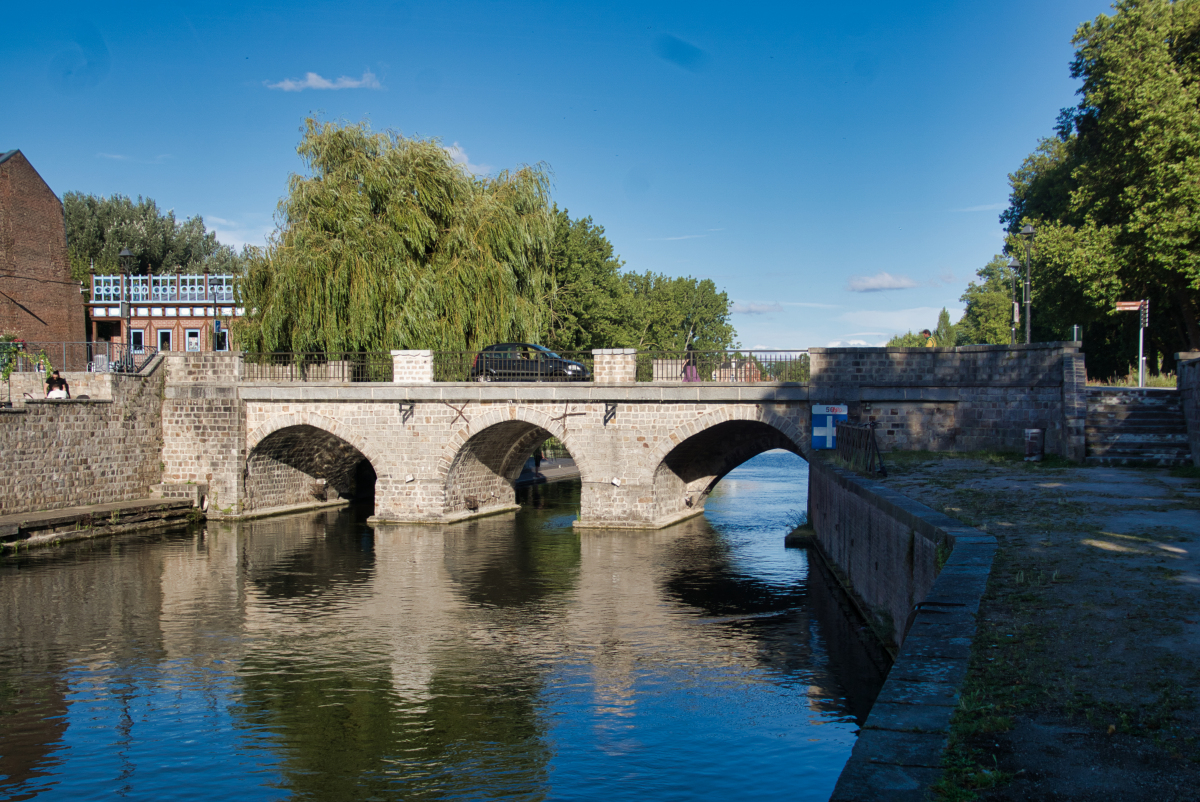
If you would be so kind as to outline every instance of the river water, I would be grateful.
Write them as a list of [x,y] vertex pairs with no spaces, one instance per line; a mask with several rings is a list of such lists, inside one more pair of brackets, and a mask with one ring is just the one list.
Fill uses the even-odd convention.
[[624,800],[827,799],[887,669],[813,555],[782,546],[791,518],[805,508],[806,463],[791,454],[770,451],[723,478],[702,516],[659,532],[575,531],[578,482],[523,488],[521,512],[448,526],[365,526],[366,510],[346,509],[84,543],[4,557],[0,573],[0,799]]

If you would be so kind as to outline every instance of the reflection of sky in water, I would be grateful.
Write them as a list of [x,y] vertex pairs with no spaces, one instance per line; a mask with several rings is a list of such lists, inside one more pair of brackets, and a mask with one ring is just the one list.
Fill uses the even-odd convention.
[[795,525],[789,522],[793,516],[806,513],[807,504],[808,463],[790,452],[776,450],[758,456],[730,472],[719,482],[705,505],[705,516],[730,548],[729,559],[739,573],[771,583],[787,583],[803,579],[807,573],[806,551],[782,548],[784,538]]

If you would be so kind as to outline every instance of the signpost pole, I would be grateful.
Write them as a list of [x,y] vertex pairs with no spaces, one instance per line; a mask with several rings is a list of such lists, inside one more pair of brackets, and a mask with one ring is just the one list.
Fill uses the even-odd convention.
[[1141,303],[1140,311],[1139,344],[1139,388],[1145,388],[1145,373],[1144,338],[1145,330],[1148,324],[1148,300],[1144,299]]

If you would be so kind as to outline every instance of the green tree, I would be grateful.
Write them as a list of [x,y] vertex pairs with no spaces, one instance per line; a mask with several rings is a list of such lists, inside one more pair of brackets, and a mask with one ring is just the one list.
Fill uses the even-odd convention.
[[730,303],[726,293],[718,291],[712,280],[668,276],[647,272],[625,274],[623,278],[629,294],[623,318],[625,323],[622,346],[648,351],[681,352],[689,348],[704,351],[725,350],[734,346],[735,330],[729,321]]
[[604,234],[603,227],[594,224],[591,217],[572,221],[567,210],[560,210],[554,207],[554,238],[551,250],[547,300],[548,330],[544,344],[556,351],[571,352],[618,346],[624,342],[629,291],[621,276],[622,263]]
[[175,272],[199,273],[207,270],[213,273],[239,273],[243,258],[231,248],[218,242],[215,233],[207,231],[202,218],[198,215],[181,222],[176,220],[172,209],[162,213],[153,199],[138,197],[136,202],[120,194],[104,197],[67,191],[63,201],[69,255],[73,279],[83,280],[93,267],[98,274],[112,274],[120,271],[118,252],[127,247],[134,255],[134,272],[141,274]]
[[971,281],[960,299],[965,305],[963,317],[957,325],[959,330],[959,344],[1009,344],[1012,337],[1012,304],[1015,273],[1007,267],[1008,259],[998,254],[984,267],[977,271],[976,275],[980,282]]
[[[1136,324],[1114,312],[1116,300],[1151,300],[1151,350],[1165,355],[1169,366],[1174,351],[1200,347],[1200,215],[1200,110],[1195,99],[1200,89],[1200,3],[1195,0],[1119,0],[1114,13],[1081,25],[1072,41],[1076,48],[1071,75],[1082,80],[1080,103],[1059,116],[1059,145],[1047,140],[1012,178],[1013,202],[1002,218],[1013,233],[1026,221],[1038,227],[1034,264],[1034,329],[1054,328],[1052,339],[1062,339],[1069,324],[1083,323],[1090,370],[1095,376],[1098,361],[1118,372],[1129,357]],[[1009,252],[1019,253],[1021,246],[1010,237]]]
[[393,132],[373,133],[365,123],[348,126],[307,119],[299,151],[309,175],[293,175],[279,208],[280,226],[261,258],[252,259],[241,291],[248,313],[236,332],[243,349],[267,351],[343,351],[418,348],[473,350],[498,340],[535,340],[546,329],[546,277],[554,226],[547,199],[548,179],[542,167],[528,167],[492,178],[473,177],[434,140],[407,139]]

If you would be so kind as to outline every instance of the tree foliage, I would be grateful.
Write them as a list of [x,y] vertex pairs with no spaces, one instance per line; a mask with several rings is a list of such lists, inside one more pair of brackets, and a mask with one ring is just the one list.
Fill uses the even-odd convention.
[[249,351],[349,351],[400,348],[475,349],[496,341],[535,339],[545,328],[544,299],[553,220],[547,203],[548,176],[541,167],[528,167],[492,178],[473,177],[434,140],[407,139],[393,132],[373,133],[368,126],[325,123],[309,118],[298,151],[308,169],[308,175],[293,175],[279,210],[280,228],[260,258],[252,260],[241,290],[248,313],[238,331],[239,342]]
[[[952,323],[947,309],[943,308],[939,314],[937,325],[931,332],[937,347],[953,347],[960,344],[960,328]],[[895,335],[886,343],[886,347],[924,347],[927,343],[927,338],[921,334],[909,331],[904,334]]]
[[965,305],[964,315],[958,324],[960,344],[1008,344],[1012,339],[1012,302],[1017,278],[1007,265],[1009,260],[1002,255],[997,255],[984,267],[977,271],[979,282],[971,281],[960,299]]
[[217,242],[215,233],[207,231],[202,218],[198,215],[178,222],[172,210],[161,212],[154,200],[138,196],[136,201],[119,194],[106,197],[67,191],[63,201],[69,256],[73,277],[82,281],[93,267],[98,274],[113,274],[121,271],[118,253],[126,247],[134,254],[133,272],[141,274],[152,273],[187,272],[238,273],[241,266],[241,256],[230,247]]
[[733,346],[735,331],[729,321],[729,299],[712,281],[650,273],[622,272],[623,263],[615,254],[602,229],[589,218],[571,220],[567,211],[556,211],[548,298],[549,326],[547,344],[555,350],[578,351],[609,347],[626,347],[649,351],[724,350]]
[[1171,363],[1173,351],[1200,347],[1200,140],[1200,6],[1197,0],[1118,0],[1113,15],[1101,15],[1076,30],[1072,76],[1082,80],[1079,104],[1060,114],[1057,140],[1045,140],[1011,178],[1011,206],[1000,218],[1009,228],[1008,252],[1022,255],[1024,244],[1014,235],[1026,221],[1038,228],[1033,258],[1035,336],[1039,339],[1064,339],[1069,324],[1083,324],[1090,373],[1102,375],[1123,370],[1130,360],[1137,322],[1114,311],[1116,300],[1151,300],[1150,345]]

